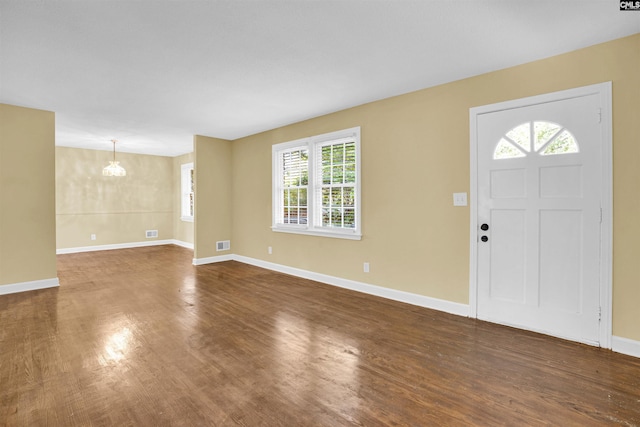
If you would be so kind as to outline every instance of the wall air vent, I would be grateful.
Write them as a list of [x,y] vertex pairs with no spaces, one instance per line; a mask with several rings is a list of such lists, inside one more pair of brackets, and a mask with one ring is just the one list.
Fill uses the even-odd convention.
[[158,236],[158,230],[146,230],[146,238],[157,238]]
[[230,250],[230,241],[228,240],[226,241],[220,241],[216,242],[216,250],[219,251],[223,251]]

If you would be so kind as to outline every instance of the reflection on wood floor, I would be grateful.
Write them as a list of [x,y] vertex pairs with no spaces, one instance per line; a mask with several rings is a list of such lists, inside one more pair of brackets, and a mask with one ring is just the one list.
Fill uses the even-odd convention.
[[392,425],[640,425],[640,360],[613,352],[365,295],[234,262],[192,267],[193,252],[176,246],[149,247],[58,256],[60,288],[0,296],[0,424],[13,426],[202,425],[291,426]]

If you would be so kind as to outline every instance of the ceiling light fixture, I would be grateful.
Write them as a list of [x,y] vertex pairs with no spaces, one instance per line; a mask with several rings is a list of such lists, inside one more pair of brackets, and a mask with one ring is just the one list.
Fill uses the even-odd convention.
[[103,168],[102,172],[103,176],[114,176],[118,177],[122,176],[126,176],[126,171],[123,167],[118,164],[120,163],[114,159],[116,159],[115,154],[115,145],[118,140],[112,139],[113,145],[113,160],[109,161],[109,165]]

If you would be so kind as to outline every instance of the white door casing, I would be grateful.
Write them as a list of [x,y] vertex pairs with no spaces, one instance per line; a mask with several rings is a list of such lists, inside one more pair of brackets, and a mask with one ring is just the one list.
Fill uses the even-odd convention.
[[[611,83],[591,86],[471,109],[471,202],[470,315],[481,319],[528,329],[594,345],[610,348],[611,328]],[[480,228],[483,223],[490,227],[485,232]],[[539,141],[535,141],[536,135],[544,135]],[[557,154],[568,149],[568,153]]]

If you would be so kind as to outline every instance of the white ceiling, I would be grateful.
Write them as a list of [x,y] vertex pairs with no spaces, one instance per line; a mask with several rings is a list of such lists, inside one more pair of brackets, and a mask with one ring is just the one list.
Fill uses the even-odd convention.
[[0,102],[56,111],[56,145],[111,150],[111,138],[119,139],[118,151],[174,156],[192,151],[192,136],[196,133],[230,140],[380,99],[539,59],[640,32],[640,12],[619,11],[618,0],[394,0],[130,1],[0,0]]

